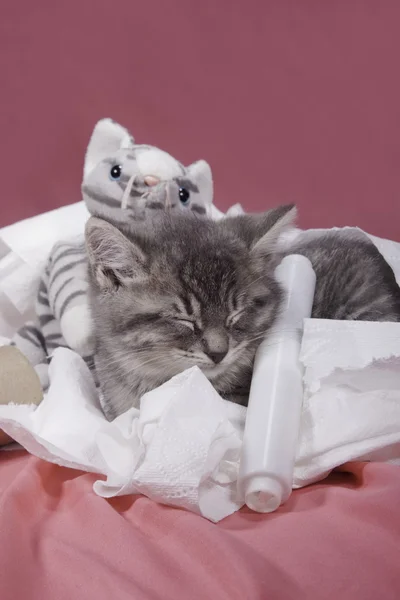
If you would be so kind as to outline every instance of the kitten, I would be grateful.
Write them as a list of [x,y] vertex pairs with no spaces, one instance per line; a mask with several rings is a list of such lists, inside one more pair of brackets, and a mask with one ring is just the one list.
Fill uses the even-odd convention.
[[[142,394],[156,387],[187,368],[197,364],[223,397],[246,404],[256,349],[273,324],[282,302],[283,293],[274,276],[274,270],[282,256],[275,250],[279,236],[294,221],[295,209],[287,205],[260,215],[246,215],[215,222],[186,215],[164,218],[151,226],[115,226],[103,220],[91,218],[85,231],[89,258],[91,297],[96,336],[96,365],[104,399],[104,409],[108,418],[114,418],[132,406],[138,406]],[[357,237],[351,240],[340,235],[315,243],[299,243],[295,250],[310,257],[316,270],[318,279],[313,315],[325,318],[372,318],[376,320],[400,320],[400,291],[395,282],[393,272],[373,245]]]
[[305,236],[291,246],[290,253],[302,254],[309,258],[313,266],[317,278],[312,315],[315,318],[376,321],[400,321],[400,289],[396,282],[393,271],[375,246],[363,233],[352,230],[329,231],[321,236],[309,239]]
[[273,251],[280,232],[291,223],[294,215],[293,207],[282,207],[261,217],[260,239],[257,244],[249,244],[228,226],[227,220],[218,222],[197,218],[189,214],[153,221],[152,225],[119,226],[120,231],[106,221],[91,217],[87,225],[86,239],[90,268],[90,283],[96,342],[96,367],[104,398],[104,407],[107,417],[113,418],[139,402],[142,394],[156,387],[187,368],[198,365],[224,398],[249,388],[254,355],[257,346],[274,321],[282,299],[282,292],[274,277],[275,256]]

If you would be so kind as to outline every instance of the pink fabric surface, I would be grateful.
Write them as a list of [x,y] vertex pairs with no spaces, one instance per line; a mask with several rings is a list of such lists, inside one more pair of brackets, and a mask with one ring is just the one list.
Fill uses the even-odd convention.
[[381,464],[353,464],[346,467],[347,474],[335,474],[325,482],[294,492],[287,505],[274,514],[262,516],[243,510],[216,525],[187,512],[158,505],[143,497],[125,497],[108,501],[96,496],[92,490],[93,476],[52,465],[22,453],[0,453],[0,600],[109,600],[113,598],[120,600],[209,600],[263,599],[348,600],[397,600],[400,596],[399,552],[400,548],[400,468]]
[[222,208],[239,201],[250,211],[285,202],[298,202],[301,226],[358,225],[376,235],[399,239],[400,205],[400,80],[398,76],[400,4],[399,0],[323,2],[316,0],[232,0],[223,3],[212,0],[149,0],[145,2],[90,0],[52,1],[2,0],[0,19],[0,153],[2,172],[0,204],[0,226],[79,199],[83,154],[95,121],[108,115],[132,128],[138,140],[161,146],[186,163],[204,156],[214,169],[217,202]]

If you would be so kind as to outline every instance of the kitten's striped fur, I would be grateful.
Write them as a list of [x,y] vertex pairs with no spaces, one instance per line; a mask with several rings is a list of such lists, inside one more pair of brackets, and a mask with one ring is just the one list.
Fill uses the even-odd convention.
[[[90,219],[86,235],[90,261],[90,284],[96,341],[96,364],[107,416],[113,418],[139,402],[141,395],[163,383],[178,372],[195,365],[200,367],[221,395],[245,403],[249,389],[255,351],[273,323],[281,305],[283,294],[274,277],[274,268],[281,258],[275,247],[277,237],[293,218],[291,207],[283,207],[262,215],[248,215],[225,219],[217,223],[207,220],[199,221],[188,214],[165,220],[150,227],[117,227],[98,219]],[[372,243],[358,236],[334,232],[317,241],[299,243],[289,251],[308,255],[318,276],[312,316],[323,318],[400,320],[400,292],[391,269]]]
[[347,229],[327,232],[318,238],[298,240],[290,249],[290,253],[298,253],[307,256],[312,263],[317,277],[312,316],[316,318],[326,318],[343,320],[390,321],[400,321],[400,291],[391,268],[371,241],[361,232]]

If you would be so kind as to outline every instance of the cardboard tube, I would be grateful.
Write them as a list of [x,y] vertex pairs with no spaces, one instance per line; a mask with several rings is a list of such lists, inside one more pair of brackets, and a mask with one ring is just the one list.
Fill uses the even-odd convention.
[[[36,372],[24,355],[15,347],[10,346],[0,346],[0,404],[33,404],[38,405],[41,401],[43,397],[43,393],[39,378]],[[10,437],[0,430],[0,445],[4,445],[12,441]]]

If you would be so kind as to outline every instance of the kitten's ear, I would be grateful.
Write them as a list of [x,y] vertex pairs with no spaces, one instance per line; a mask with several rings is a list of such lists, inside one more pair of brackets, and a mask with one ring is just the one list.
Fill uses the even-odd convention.
[[130,148],[134,143],[134,139],[126,129],[111,119],[106,118],[99,121],[95,126],[86,152],[84,166],[84,179],[96,165],[104,159],[114,154],[122,148]]
[[129,240],[115,227],[108,222],[96,217],[91,217],[86,224],[85,234],[86,244],[89,260],[89,265],[92,275],[100,289],[104,291],[114,290],[133,281],[139,282],[146,277],[146,257],[141,248]]
[[293,226],[296,218],[297,210],[294,205],[285,205],[261,214],[243,215],[232,217],[228,217],[219,221],[220,226],[234,232],[246,245],[254,256],[266,257],[271,255],[276,251],[278,239],[283,232]]
[[263,234],[252,246],[251,252],[253,256],[264,258],[272,255],[276,252],[279,238],[284,231],[294,226],[297,214],[297,209],[293,204],[279,207],[268,212],[263,215],[261,221],[258,231],[259,234],[264,230]]
[[203,160],[198,161],[193,163],[187,167],[187,173],[190,178],[197,186],[202,196],[203,201],[207,204],[211,204],[213,200],[213,181],[211,167],[207,162]]

